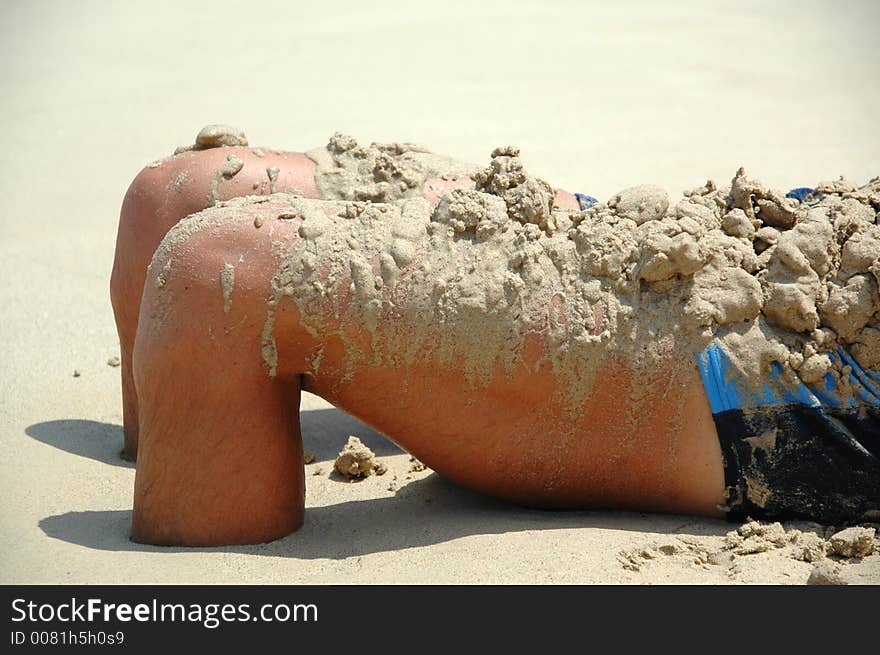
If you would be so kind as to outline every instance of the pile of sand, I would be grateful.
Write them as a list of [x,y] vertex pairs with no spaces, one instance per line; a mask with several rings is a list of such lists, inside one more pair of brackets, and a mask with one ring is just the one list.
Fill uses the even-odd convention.
[[377,460],[372,450],[362,443],[358,437],[350,436],[345,446],[340,452],[334,463],[335,470],[347,479],[361,479],[375,474],[382,475],[387,471],[387,467]]
[[[308,153],[317,165],[316,182],[324,201],[290,196],[291,210],[278,218],[302,218],[302,243],[290,255],[276,278],[279,295],[291,295],[310,306],[335,299],[338,279],[351,278],[358,311],[374,333],[381,317],[394,310],[410,314],[414,324],[443,325],[451,339],[437,346],[447,357],[466,354],[471,379],[500,362],[512,366],[526,331],[544,332],[557,349],[556,365],[565,373],[579,372],[581,390],[587,392],[591,377],[571,360],[600,343],[603,349],[670,351],[668,344],[652,344],[657,335],[673,335],[677,351],[691,355],[717,335],[747,380],[759,381],[776,362],[789,382],[815,383],[830,373],[839,392],[847,394],[850,369],[827,354],[844,345],[863,369],[880,366],[880,224],[880,177],[859,188],[846,180],[820,183],[803,203],[747,178],[742,168],[723,189],[709,181],[672,204],[666,191],[650,184],[628,188],[584,211],[566,211],[553,206],[554,188],[526,172],[517,147],[496,148],[487,167],[480,170],[410,143],[360,145],[353,137],[336,133],[326,146]],[[210,124],[197,135],[194,149],[247,144],[240,128]],[[433,209],[421,195],[425,181],[435,177],[472,179],[474,188],[450,190]],[[242,164],[232,154],[215,175],[216,181],[236,175]],[[405,307],[395,296],[396,284],[405,270],[409,279]],[[479,346],[471,348],[466,334],[480,332]],[[315,259],[322,259],[321,279],[316,279]],[[243,202],[266,202],[263,196]]]
[[[843,344],[862,368],[880,365],[880,224],[880,178],[860,187],[843,180],[820,183],[804,203],[747,178],[742,168],[723,189],[710,182],[672,203],[664,190],[650,184],[629,188],[582,212],[554,208],[552,187],[527,173],[515,147],[496,148],[487,167],[470,173],[475,188],[451,190],[433,209],[417,191],[428,175],[460,174],[464,167],[412,144],[359,146],[353,138],[336,134],[327,147],[310,154],[318,164],[318,184],[328,201],[290,197],[291,215],[302,219],[301,240],[288,254],[275,280],[277,293],[270,305],[286,295],[295,299],[305,317],[348,312],[374,335],[371,353],[349,352],[350,367],[368,359],[406,361],[425,354],[420,345],[407,353],[405,343],[430,344],[441,360],[462,359],[468,380],[475,384],[499,364],[508,368],[517,364],[525,333],[540,332],[552,346],[551,358],[574,401],[590,392],[598,352],[610,352],[634,359],[649,359],[676,353],[690,366],[697,351],[718,337],[747,381],[759,382],[774,362],[781,366],[783,381],[814,383],[830,373],[842,395],[848,392],[849,369],[827,355]],[[383,317],[403,317],[411,337],[397,340]],[[350,284],[354,301],[347,307],[339,306],[339,283]],[[266,339],[272,340],[271,306]]]

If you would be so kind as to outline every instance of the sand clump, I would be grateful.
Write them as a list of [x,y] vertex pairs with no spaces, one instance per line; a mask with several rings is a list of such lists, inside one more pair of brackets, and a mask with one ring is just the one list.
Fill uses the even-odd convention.
[[834,555],[849,558],[863,558],[871,555],[878,548],[875,538],[876,532],[874,528],[855,526],[845,529],[831,536],[829,540],[830,550]]
[[377,460],[374,453],[355,436],[349,436],[348,441],[335,460],[334,467],[336,471],[349,480],[366,478],[374,474],[383,475],[387,470],[386,466]]
[[197,135],[194,144],[185,146],[181,146],[175,149],[174,155],[194,150],[202,150],[221,147],[244,146],[248,146],[248,141],[243,130],[233,126],[222,124],[211,124],[202,128]]
[[421,196],[425,180],[431,177],[467,177],[474,171],[473,167],[459,163],[450,158],[432,153],[425,147],[410,143],[373,144],[362,147],[352,136],[335,133],[325,148],[317,148],[306,154],[317,163],[316,184],[322,198],[359,201],[386,202]]
[[217,204],[219,200],[219,188],[221,183],[229,180],[236,176],[243,168],[243,161],[233,154],[229,154],[226,161],[212,176],[208,198],[209,207]]
[[266,173],[269,180],[270,189],[270,193],[276,193],[276,185],[280,170],[278,166],[273,165],[266,168]]
[[232,264],[226,263],[220,273],[220,282],[224,313],[229,313],[232,307],[232,294],[234,289],[235,279],[235,268]]
[[476,172],[473,177],[477,194],[475,198],[486,196],[500,198],[505,204],[507,217],[523,224],[533,224],[550,234],[555,230],[556,225],[552,211],[553,207],[554,190],[548,183],[527,174],[521,161],[519,148],[508,146],[495,149],[491,154],[491,160],[489,166]]
[[[696,567],[709,571],[721,569],[730,578],[740,578],[758,566],[780,567],[802,572],[805,584],[846,584],[840,575],[848,565],[858,565],[866,558],[880,552],[880,540],[876,540],[875,529],[866,527],[852,527],[839,531],[826,538],[827,530],[817,524],[800,524],[796,527],[786,527],[777,522],[768,523],[750,520],[721,537],[692,538],[681,536],[662,542],[650,542],[618,553],[618,561],[625,570],[637,573],[661,563]],[[804,564],[812,565],[807,570]]]
[[621,217],[634,221],[638,225],[650,220],[658,220],[664,216],[669,206],[669,198],[667,193],[664,189],[651,185],[641,185],[623,190],[610,199],[606,205],[611,208]]
[[811,585],[845,585],[848,583],[840,576],[840,567],[832,562],[823,561],[814,565],[810,573],[806,584]]

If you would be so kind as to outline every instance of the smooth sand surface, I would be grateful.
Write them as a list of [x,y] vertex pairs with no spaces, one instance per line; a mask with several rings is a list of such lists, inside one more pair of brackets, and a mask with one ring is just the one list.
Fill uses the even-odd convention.
[[[733,564],[694,564],[693,548],[716,548],[730,524],[690,517],[600,511],[548,512],[520,509],[459,489],[429,471],[409,472],[409,457],[383,438],[314,397],[304,399],[305,449],[317,452],[317,463],[307,466],[307,523],[299,533],[264,546],[206,549],[153,548],[130,543],[128,536],[134,469],[118,457],[122,445],[119,370],[106,364],[119,350],[107,291],[119,208],[126,186],[143,165],[191,141],[205,123],[224,122],[243,126],[252,144],[300,150],[323,144],[335,129],[369,140],[412,140],[481,163],[495,145],[518,144],[529,169],[560,186],[604,198],[634,183],[658,183],[676,194],[712,178],[727,182],[738,167],[783,190],[843,175],[860,182],[880,173],[880,51],[876,44],[880,7],[876,2],[513,2],[367,3],[341,0],[331,3],[154,3],[5,2],[0,34],[2,153],[0,232],[0,445],[0,582],[101,583],[695,582],[805,582],[812,566],[771,551],[738,557]],[[330,476],[333,458],[351,433],[360,436],[391,468],[386,475],[351,484]],[[880,554],[843,568],[848,580],[880,582]],[[664,544],[667,552],[628,569],[621,553]]]

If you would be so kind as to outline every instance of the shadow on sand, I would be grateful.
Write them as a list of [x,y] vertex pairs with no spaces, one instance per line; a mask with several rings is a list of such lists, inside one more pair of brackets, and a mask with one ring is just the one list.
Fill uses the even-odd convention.
[[134,463],[122,458],[123,432],[121,425],[81,419],[66,419],[36,423],[25,428],[26,434],[40,442],[50,445],[72,454],[92,459],[108,465],[134,468]]
[[[25,431],[32,438],[72,454],[98,461],[105,464],[133,468],[134,464],[121,456],[123,441],[123,431],[120,425],[84,419],[65,419],[36,423],[27,427]],[[316,461],[333,461],[346,442],[349,435],[355,435],[379,456],[388,456],[402,454],[403,450],[382,435],[351,416],[337,409],[302,410],[300,417],[304,451],[316,453]]]
[[597,511],[551,511],[522,508],[471,492],[433,474],[402,487],[394,496],[307,508],[305,524],[299,531],[284,538],[267,544],[213,548],[154,547],[131,542],[128,538],[131,516],[130,510],[83,511],[51,516],[40,521],[40,527],[47,536],[98,550],[168,553],[181,552],[232,552],[303,559],[338,559],[433,545],[472,535],[499,534],[532,530],[584,529],[589,528],[662,533],[723,534],[730,528],[724,522],[680,516]]
[[[589,528],[662,533],[723,534],[730,528],[725,522],[683,516],[604,511],[552,511],[524,508],[480,495],[433,474],[405,485],[389,496],[307,508],[305,524],[298,532],[268,544],[197,549],[148,546],[131,542],[128,538],[131,518],[131,510],[102,510],[69,512],[44,518],[38,525],[48,537],[99,550],[167,553],[180,552],[236,552],[278,557],[343,559],[354,556],[428,546],[468,536],[537,530],[556,530]],[[25,430],[30,437],[70,453],[115,466],[134,467],[120,457],[123,430],[117,425],[88,420],[57,420],[33,424]],[[332,461],[351,433],[356,435],[379,456],[397,455],[405,452],[375,431],[338,409],[320,409],[301,412],[304,450],[315,452],[317,461]]]

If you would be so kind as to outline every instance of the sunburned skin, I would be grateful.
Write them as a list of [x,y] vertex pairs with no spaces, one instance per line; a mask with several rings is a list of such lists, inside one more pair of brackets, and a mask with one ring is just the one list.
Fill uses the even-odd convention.
[[[714,340],[721,344],[747,383],[759,389],[773,365],[786,385],[832,376],[840,394],[847,394],[848,370],[837,369],[827,354],[844,345],[865,369],[880,364],[880,225],[880,180],[859,188],[844,181],[820,184],[811,203],[799,204],[737,173],[728,189],[708,183],[676,203],[654,185],[635,186],[586,211],[578,211],[572,198],[527,173],[515,148],[497,148],[486,168],[469,167],[406,144],[360,146],[351,138],[336,134],[328,146],[303,158],[313,189],[220,201],[176,224],[156,248],[144,283],[132,364],[139,415],[140,440],[132,533],[134,540],[160,544],[209,545],[266,541],[294,531],[303,521],[303,466],[297,410],[300,390],[313,392],[378,429],[444,476],[477,490],[529,505],[553,507],[616,507],[720,515],[725,494],[720,446],[695,356]],[[214,170],[186,171],[211,198],[213,183],[235,167],[234,182],[249,166],[236,147],[181,154],[182,158],[215,153]],[[155,203],[148,188],[140,200]]]

